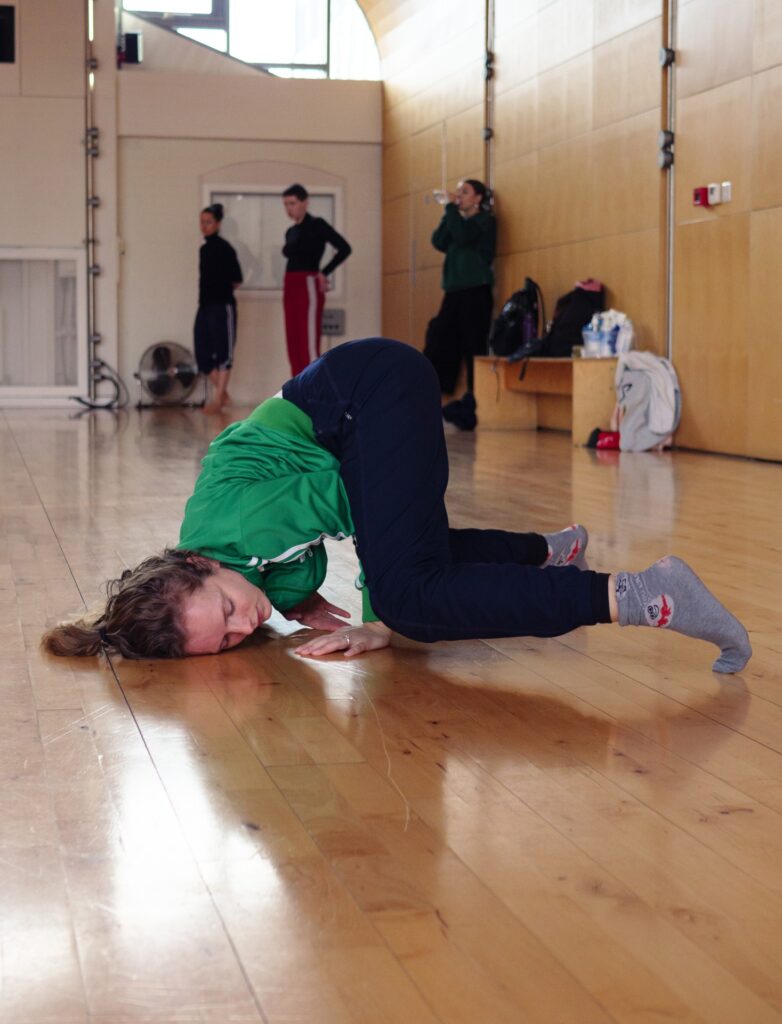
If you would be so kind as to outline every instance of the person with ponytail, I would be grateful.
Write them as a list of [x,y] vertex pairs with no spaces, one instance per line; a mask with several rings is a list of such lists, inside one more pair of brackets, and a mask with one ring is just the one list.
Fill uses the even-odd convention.
[[215,203],[203,209],[200,215],[200,227],[204,240],[199,253],[199,304],[194,326],[194,346],[199,371],[208,378],[212,386],[212,397],[202,410],[207,414],[220,412],[229,399],[227,390],[233,362],[237,323],[234,290],[244,281],[235,249],[219,233],[224,214],[223,204]]
[[[341,651],[348,657],[389,646],[392,631],[421,642],[518,636],[556,637],[583,625],[614,622],[673,630],[717,644],[721,652],[713,667],[718,672],[740,672],[752,651],[742,623],[723,607],[685,563],[668,556],[640,573],[591,572],[586,563],[587,531],[577,524],[549,534],[450,528],[445,503],[448,468],[437,375],[420,352],[401,342],[377,337],[338,345],[284,385],[280,395],[263,402],[246,420],[230,425],[211,444],[183,518],[178,549],[146,560],[111,584],[106,609],[89,620],[56,627],[44,637],[44,647],[58,655],[93,655],[102,650],[130,658],[214,654],[236,646],[268,620],[273,610],[324,633],[296,648],[299,655],[315,657]],[[345,623],[348,613],[318,593],[327,573],[326,538],[340,540],[353,536],[361,567],[362,625]]]
[[486,353],[493,309],[492,287],[494,280],[492,266],[496,248],[496,222],[492,212],[490,192],[484,183],[475,178],[460,181],[454,193],[436,192],[437,198],[446,202],[444,215],[432,235],[432,245],[445,255],[441,282],[444,294],[440,310],[428,325],[424,353],[436,368],[443,397],[454,396],[462,365],[466,368],[466,395],[443,406],[443,416],[463,429],[475,429],[476,419],[473,392],[473,356]]

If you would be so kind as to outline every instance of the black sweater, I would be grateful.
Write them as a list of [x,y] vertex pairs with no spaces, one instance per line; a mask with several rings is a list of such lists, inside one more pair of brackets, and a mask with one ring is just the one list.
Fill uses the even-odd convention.
[[[316,218],[306,213],[301,223],[295,224],[287,230],[285,244],[282,251],[287,260],[286,272],[304,271],[309,272],[321,272],[328,277],[351,253],[351,246],[337,231],[322,218]],[[335,249],[335,254],[329,263],[321,269],[320,264],[327,242]]]
[[233,284],[242,284],[243,279],[242,272],[234,248],[218,234],[206,237],[199,253],[199,305],[224,304],[235,304]]

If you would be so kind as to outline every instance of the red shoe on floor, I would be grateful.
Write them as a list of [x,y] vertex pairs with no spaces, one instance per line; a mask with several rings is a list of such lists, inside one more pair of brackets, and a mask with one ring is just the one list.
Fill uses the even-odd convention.
[[618,450],[620,446],[620,435],[618,431],[600,431],[595,447],[604,450]]

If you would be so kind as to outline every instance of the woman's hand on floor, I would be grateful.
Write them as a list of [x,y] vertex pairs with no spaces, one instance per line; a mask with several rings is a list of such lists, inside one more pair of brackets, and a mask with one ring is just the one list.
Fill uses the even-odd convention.
[[362,626],[339,630],[312,640],[296,648],[295,653],[300,656],[316,657],[341,651],[347,659],[368,651],[380,649],[389,645],[392,631],[381,622],[376,621],[362,624]]
[[344,628],[346,624],[341,620],[350,618],[350,612],[332,604],[324,599],[318,592],[312,594],[295,606],[282,613],[285,618],[290,621],[296,621],[313,629],[334,631]]

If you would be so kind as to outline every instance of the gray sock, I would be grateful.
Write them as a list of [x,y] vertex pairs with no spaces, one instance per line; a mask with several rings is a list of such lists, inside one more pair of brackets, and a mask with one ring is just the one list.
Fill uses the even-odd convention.
[[659,628],[670,628],[686,635],[715,643],[721,649],[721,655],[713,664],[714,671],[728,673],[741,672],[751,656],[752,651],[747,633],[741,623],[719,602],[687,564],[673,556],[667,556],[639,574],[617,573],[615,583],[620,625],[647,625]]
[[588,569],[585,553],[588,542],[588,533],[585,527],[579,524],[574,524],[556,533],[543,535],[548,544],[549,552],[548,556],[542,567],[561,566],[573,565],[582,570]]

